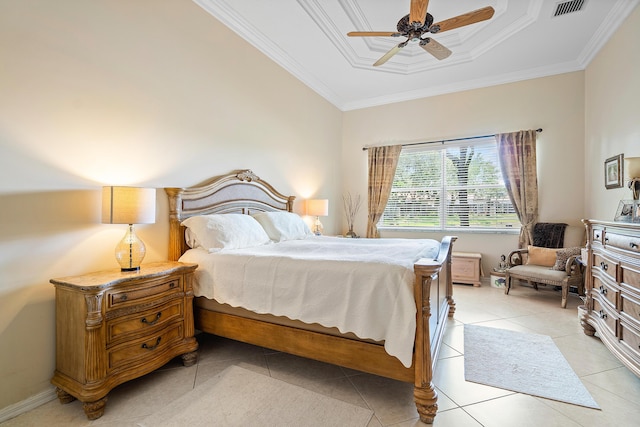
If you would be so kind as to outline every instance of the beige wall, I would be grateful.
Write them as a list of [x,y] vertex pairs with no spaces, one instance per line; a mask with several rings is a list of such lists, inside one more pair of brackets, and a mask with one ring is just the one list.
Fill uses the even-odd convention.
[[[362,194],[366,199],[367,173],[367,152],[362,150],[363,146],[434,140],[530,129],[544,128],[539,135],[537,145],[540,221],[556,221],[578,226],[583,215],[584,195],[581,190],[583,178],[584,108],[584,73],[576,72],[555,76],[383,106],[347,112],[344,116],[343,145],[345,188],[353,194]],[[482,252],[485,273],[498,264],[500,254],[506,254],[517,247],[517,234],[480,234],[458,233],[459,238],[454,247],[458,251]],[[411,233],[385,232],[382,236],[440,237],[441,233]],[[356,222],[357,233],[365,234],[366,212],[362,210]]]
[[[331,216],[323,221],[327,232],[336,232],[341,216],[341,171],[339,161],[342,113],[241,39],[192,2],[183,0],[87,1],[62,0],[52,1],[20,0],[0,4],[0,410],[49,389],[54,366],[54,293],[48,279],[117,266],[112,251],[126,230],[120,225],[100,225],[100,187],[105,184],[152,186],[187,186],[237,168],[249,168],[280,190],[298,197],[329,197]],[[162,190],[158,191],[157,224],[137,227],[148,248],[147,261],[167,259],[167,200]]]
[[585,81],[585,104],[586,136],[584,149],[586,170],[585,176],[586,214],[589,218],[613,220],[620,199],[631,199],[631,191],[626,187],[607,190],[604,185],[603,164],[606,159],[621,153],[628,157],[640,156],[640,53],[637,42],[640,38],[640,8],[636,8],[621,27],[587,67]]

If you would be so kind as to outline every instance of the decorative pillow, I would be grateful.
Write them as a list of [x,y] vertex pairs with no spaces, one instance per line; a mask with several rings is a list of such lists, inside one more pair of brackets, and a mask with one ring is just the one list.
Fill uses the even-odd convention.
[[534,265],[551,267],[555,265],[556,259],[556,253],[559,249],[546,248],[534,246],[528,246],[528,257],[527,264]]
[[187,227],[187,231],[185,235],[188,245],[192,248],[200,247],[208,250],[214,252],[224,249],[237,249],[262,245],[270,242],[269,237],[261,226],[255,219],[248,215],[240,214],[215,214],[211,215],[206,215],[190,217],[182,222],[183,226]]
[[569,248],[558,249],[557,252],[556,259],[555,263],[552,268],[554,270],[565,271],[566,267],[567,260],[572,256],[577,256],[581,254],[581,247],[573,247]]
[[294,213],[281,211],[279,212],[261,212],[252,215],[262,226],[272,241],[278,242],[288,240],[304,239],[312,234],[309,228],[302,218]]

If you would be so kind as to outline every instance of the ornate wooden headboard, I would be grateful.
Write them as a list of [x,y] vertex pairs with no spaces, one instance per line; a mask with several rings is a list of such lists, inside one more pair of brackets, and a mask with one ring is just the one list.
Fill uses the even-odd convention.
[[187,188],[164,188],[169,198],[169,221],[170,225],[169,252],[169,260],[177,260],[188,248],[184,236],[185,228],[179,224],[184,220],[192,216],[221,213],[236,213],[249,214],[264,211],[276,211],[281,210],[292,212],[295,196],[286,196],[277,191],[268,183],[262,180],[250,170],[237,170],[227,175],[219,176],[198,185]]

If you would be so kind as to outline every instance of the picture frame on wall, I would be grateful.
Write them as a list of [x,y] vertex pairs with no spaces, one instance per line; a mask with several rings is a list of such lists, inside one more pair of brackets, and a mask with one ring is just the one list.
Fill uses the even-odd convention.
[[604,171],[605,187],[608,189],[621,188],[623,185],[623,166],[624,154],[620,154],[609,158],[605,160],[604,165]]
[[618,208],[615,216],[614,221],[619,222],[632,222],[636,223],[640,222],[640,201],[636,200],[620,200]]

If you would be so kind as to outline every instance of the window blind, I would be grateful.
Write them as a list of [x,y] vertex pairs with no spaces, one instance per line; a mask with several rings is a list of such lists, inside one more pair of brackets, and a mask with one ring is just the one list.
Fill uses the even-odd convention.
[[500,169],[496,141],[492,137],[445,145],[428,145],[405,147],[401,152],[389,200],[379,226],[393,228],[464,229],[501,229],[518,228],[520,225],[506,190]]

